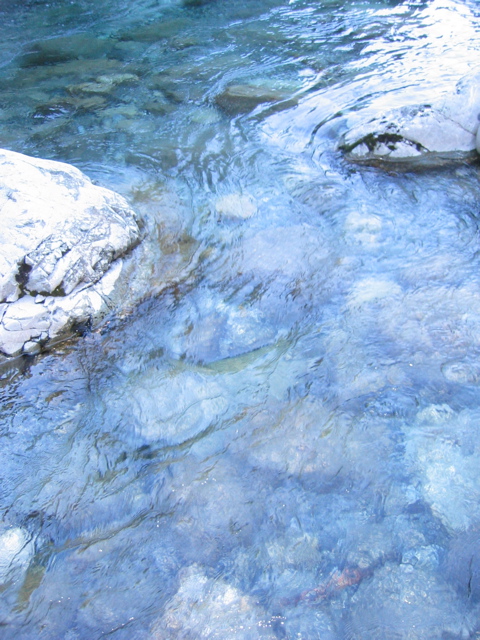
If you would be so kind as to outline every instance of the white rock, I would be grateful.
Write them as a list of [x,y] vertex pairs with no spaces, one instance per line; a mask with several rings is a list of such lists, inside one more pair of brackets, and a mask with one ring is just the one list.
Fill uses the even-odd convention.
[[124,198],[111,191],[95,185],[77,169],[67,164],[32,158],[10,151],[0,150],[0,207],[2,214],[2,225],[0,231],[0,352],[7,355],[19,354],[28,342],[27,351],[36,350],[30,342],[53,338],[76,322],[86,321],[108,307],[108,299],[122,270],[121,257],[139,241],[140,233],[136,215]]
[[10,571],[23,566],[24,568],[33,553],[33,544],[29,539],[25,531],[19,527],[15,527],[3,531],[0,535],[0,583],[5,582]]
[[446,154],[471,152],[480,148],[478,130],[480,107],[480,74],[478,70],[460,79],[452,93],[428,104],[409,104],[386,112],[376,113],[370,108],[352,114],[347,123],[348,131],[343,138],[340,146],[354,159],[390,159],[395,160],[423,155],[427,153]]

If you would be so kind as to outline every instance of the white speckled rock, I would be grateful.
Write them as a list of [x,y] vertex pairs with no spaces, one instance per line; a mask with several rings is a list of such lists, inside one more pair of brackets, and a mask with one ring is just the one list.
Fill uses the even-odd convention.
[[429,104],[410,104],[382,113],[376,113],[370,108],[352,114],[347,123],[348,131],[344,136],[340,145],[350,158],[360,160],[376,159],[389,160],[397,160],[424,156],[428,153],[445,154],[472,152],[479,147],[477,140],[478,118],[480,111],[480,74],[479,70],[461,79],[457,84],[453,93]]
[[6,355],[16,355],[23,351],[32,352],[39,341],[43,343],[57,336],[74,323],[86,321],[98,314],[108,305],[108,298],[122,270],[121,257],[139,241],[140,232],[136,216],[124,198],[109,190],[96,186],[79,170],[67,164],[32,158],[10,151],[0,150],[0,205],[2,225],[0,229],[0,352]]

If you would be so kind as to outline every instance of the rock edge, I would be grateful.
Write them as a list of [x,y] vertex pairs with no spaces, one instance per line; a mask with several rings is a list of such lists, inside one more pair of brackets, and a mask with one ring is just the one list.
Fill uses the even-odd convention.
[[96,185],[78,169],[65,163],[34,158],[8,150],[0,150],[0,355],[14,356],[24,353],[33,353],[53,339],[68,333],[76,325],[90,321],[115,305],[114,288],[122,272],[123,262],[122,257],[141,240],[140,221],[125,199],[114,192]]

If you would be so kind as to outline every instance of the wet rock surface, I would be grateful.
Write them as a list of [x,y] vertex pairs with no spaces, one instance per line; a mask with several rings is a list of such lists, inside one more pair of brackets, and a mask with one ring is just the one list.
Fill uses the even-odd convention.
[[451,93],[440,99],[434,97],[432,103],[406,105],[383,113],[373,115],[369,109],[365,109],[366,114],[358,113],[347,119],[348,131],[341,142],[340,147],[351,159],[361,160],[378,159],[395,161],[423,157],[429,154],[442,155],[473,152],[478,149],[477,139],[480,111],[480,76],[478,70],[461,79]]
[[122,197],[109,190],[96,186],[76,168],[62,163],[31,158],[14,152],[0,151],[0,203],[2,215],[2,229],[0,237],[0,352],[9,355],[32,351],[64,332],[75,323],[87,323],[113,303],[111,295],[122,270],[122,257],[140,240],[140,230],[136,214]]

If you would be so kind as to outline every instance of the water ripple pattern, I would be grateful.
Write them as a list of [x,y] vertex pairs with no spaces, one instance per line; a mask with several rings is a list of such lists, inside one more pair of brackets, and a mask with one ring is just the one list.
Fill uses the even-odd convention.
[[478,218],[480,199],[478,162],[468,160],[412,171],[349,164],[336,145],[350,118],[449,95],[459,78],[475,69],[480,40],[479,5],[467,0],[249,0],[233,3],[223,0],[27,1],[0,5],[0,147],[75,164],[100,184],[120,191],[144,217],[153,252],[143,269],[140,304],[121,316],[112,314],[95,330],[0,374],[0,637],[4,640],[259,640],[471,640],[480,636],[480,395],[480,264]]

